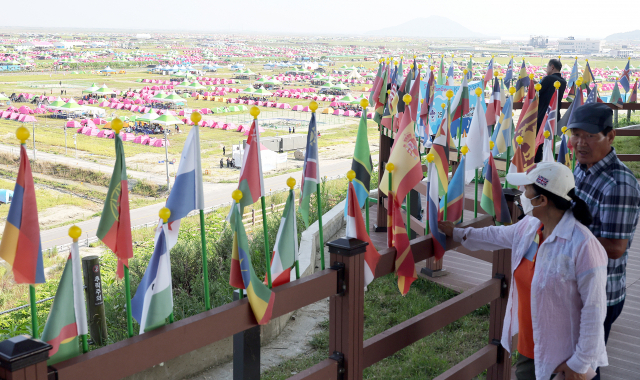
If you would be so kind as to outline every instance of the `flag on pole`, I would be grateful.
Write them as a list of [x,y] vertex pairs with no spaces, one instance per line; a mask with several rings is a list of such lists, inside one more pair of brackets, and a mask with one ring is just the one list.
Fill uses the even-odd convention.
[[381,124],[382,118],[384,114],[386,103],[387,105],[387,74],[388,70],[384,70],[382,79],[380,83],[380,88],[376,90],[377,94],[378,94],[377,99],[374,95],[374,100],[376,100],[375,107],[374,121],[378,124]]
[[436,260],[440,260],[443,256],[446,250],[446,238],[445,234],[438,230],[439,200],[438,190],[440,186],[436,183],[439,181],[439,176],[433,162],[428,165],[428,171],[427,175],[428,179],[427,186],[427,200],[429,229],[433,237],[432,242],[433,240],[434,255]]
[[319,169],[317,131],[316,116],[314,111],[311,116],[307,138],[307,142],[301,182],[300,193],[301,193],[299,210],[302,216],[304,223],[308,228],[309,222],[310,196],[317,191],[317,186],[320,180]]
[[525,93],[525,87],[530,86],[530,79],[527,73],[526,68],[525,61],[523,60],[520,71],[518,79],[515,86],[516,92],[513,97],[513,102],[521,102],[524,97]]
[[481,97],[477,97],[477,101],[475,109],[469,129],[469,133],[467,137],[466,144],[469,150],[465,159],[465,183],[468,184],[475,178],[475,170],[484,167],[485,163],[488,159],[490,150],[489,145],[489,132],[487,127],[487,123],[483,108],[481,103],[485,101]]
[[489,214],[493,216],[497,222],[504,224],[511,224],[511,219],[504,194],[502,188],[495,163],[492,155],[490,155],[487,164],[486,175],[483,189],[483,193],[480,204],[483,209]]
[[448,190],[449,153],[451,145],[455,145],[451,138],[449,122],[450,118],[445,111],[443,119],[434,139],[430,153],[434,153],[434,165],[438,173],[439,179],[438,183],[439,187],[439,195],[443,196]]
[[258,324],[262,325],[266,324],[270,321],[275,300],[275,294],[263,283],[258,278],[255,273],[251,260],[246,233],[241,219],[240,208],[238,204],[234,204],[231,211],[235,214],[231,223],[234,235],[233,239],[230,284],[233,287],[246,290],[246,294],[255,317]]
[[411,83],[407,83],[407,87],[408,91],[412,98],[411,103],[407,105],[409,109],[411,115],[411,119],[415,124],[417,121],[418,111],[420,104],[420,89],[421,85],[420,74],[420,70],[416,69],[416,77]]
[[454,75],[453,56],[452,58],[452,62],[447,72],[446,84],[449,86],[453,86],[454,84]]
[[512,56],[508,64],[506,72],[504,78],[504,82],[506,83],[510,83],[510,82],[513,78],[513,69],[514,67],[513,56]]
[[428,73],[429,77],[427,83],[427,87],[425,93],[425,97],[420,109],[420,119],[424,122],[425,126],[428,126],[428,118],[429,110],[432,106],[434,91],[434,77],[433,72],[429,71]]
[[[396,249],[395,270],[398,277],[398,288],[403,296],[407,294],[413,281],[417,280],[417,275],[415,267],[415,263],[407,231],[400,209],[400,204],[397,198],[393,201],[393,222],[392,226],[393,230],[393,245]],[[395,198],[393,191],[389,196]]]
[[156,238],[154,251],[150,259],[148,266],[142,279],[131,302],[132,312],[133,318],[139,323],[140,327],[139,333],[141,334],[167,324],[165,319],[169,317],[173,310],[172,279],[170,255],[166,239],[168,226],[165,223]]
[[52,365],[80,355],[78,336],[88,333],[86,310],[83,287],[84,284],[79,253],[78,242],[71,243],[70,254],[64,268],[49,315],[41,339],[52,346],[47,364]]
[[39,226],[35,191],[31,169],[25,146],[21,144],[20,151],[20,164],[14,190],[13,198],[6,219],[4,232],[0,241],[0,258],[6,261],[11,268],[14,276],[14,281],[19,284],[34,284],[45,283],[45,279]]
[[496,155],[500,153],[504,153],[508,147],[512,145],[511,129],[513,112],[512,113],[513,97],[508,97],[505,103],[500,116],[493,133],[492,140],[494,142],[493,155]]
[[444,85],[446,80],[445,76],[444,63],[444,55],[442,55],[441,58],[440,66],[438,70],[438,73],[437,84],[442,85]]
[[501,108],[500,87],[499,79],[495,78],[493,84],[492,92],[489,98],[486,114],[486,125],[494,125],[497,123],[500,113]]
[[536,139],[537,119],[539,99],[536,93],[530,103],[526,104],[526,110],[523,109],[524,116],[522,118],[514,135],[514,139],[520,136],[523,138],[523,142],[521,146],[524,162],[524,171],[528,170],[535,163],[536,147]]
[[487,67],[487,70],[483,80],[483,85],[482,89],[483,91],[494,76],[494,72],[493,57],[492,57]]
[[549,131],[551,139],[555,134],[556,130],[557,118],[557,106],[558,104],[557,99],[558,91],[555,91],[551,99],[544,118],[541,125],[542,127],[538,132],[536,139],[536,143],[535,150],[537,151],[538,147],[544,143],[544,132]]
[[609,102],[613,104],[619,108],[622,108],[624,104],[618,85],[618,81],[616,80],[614,85],[613,88],[611,98]]
[[[285,206],[276,237],[270,267],[273,288],[290,282],[291,270],[298,258],[298,248],[297,229],[295,207],[295,199],[292,191],[290,191]],[[266,282],[267,276],[264,277]]]
[[524,167],[524,156],[520,145],[517,145],[517,146],[510,164],[508,172],[511,173],[521,173],[525,172]]
[[621,74],[619,79],[620,85],[624,88],[625,92],[629,92],[630,88],[630,58],[629,58],[625,67]]
[[118,259],[116,275],[121,279],[124,275],[124,266],[128,266],[128,260],[133,257],[130,215],[128,193],[128,182],[126,170],[125,156],[122,141],[118,133],[115,133],[115,142],[116,160],[103,210],[96,234],[99,239],[110,249],[112,250]]
[[594,76],[590,67],[588,60],[586,60],[586,64],[585,68],[583,72],[583,79],[582,86],[586,88],[589,88],[590,83],[594,80]]
[[[462,130],[462,117],[469,113],[469,91],[468,86],[467,79],[463,76],[461,85],[454,98],[451,104],[450,110],[451,120],[451,125],[458,119],[455,136],[457,137],[460,130]],[[452,136],[455,134],[451,131]]]
[[627,103],[636,103],[637,101],[638,83],[637,79],[636,82],[635,82],[631,93],[627,101]]
[[[462,155],[459,165],[448,186],[447,199],[447,216],[446,220],[458,225],[462,220],[464,207],[465,181],[465,175],[466,171],[465,166],[466,156]],[[439,212],[442,214],[439,218],[439,220],[444,220],[444,198],[442,198],[440,204],[440,208]]]
[[468,81],[472,80],[473,76],[473,61],[471,56],[467,65],[467,73],[466,78]]
[[578,65],[577,58],[576,58],[570,74],[569,78],[567,82],[567,87],[571,88],[575,83],[577,80],[579,76],[579,70]]
[[373,244],[367,231],[365,223],[361,211],[361,207],[356,200],[356,191],[352,181],[350,182],[348,188],[348,193],[347,200],[348,208],[346,220],[346,238],[354,238],[368,243],[365,253],[364,264],[364,285],[365,287],[372,282],[375,276],[375,272],[380,255]]
[[256,118],[251,125],[242,160],[242,165],[239,180],[238,189],[242,191],[243,195],[240,204],[241,216],[245,206],[254,204],[262,196],[264,196],[264,183],[260,152],[261,148],[259,128]]
[[[404,199],[406,195],[416,184],[422,180],[422,171],[420,157],[418,150],[418,145],[415,137],[414,126],[410,113],[405,113],[401,122],[399,131],[394,140],[388,162],[395,164],[395,169],[392,176],[392,186],[391,191],[395,193],[398,201],[400,202]],[[385,171],[380,183],[382,184],[380,189],[385,195],[388,194],[388,172]]]
[[203,184],[200,151],[199,128],[192,128],[188,135],[183,149],[174,184],[165,206],[171,210],[171,214],[168,220],[169,223],[184,218],[193,210],[204,210]]
[[567,135],[563,133],[560,147],[558,153],[557,162],[561,163],[565,165],[570,168],[571,168],[571,162],[570,155],[567,142]]
[[588,95],[584,103],[585,104],[594,103],[599,102],[598,89],[598,87],[596,83],[592,89],[588,86],[587,87]]
[[[356,174],[353,184],[360,208],[364,207],[366,204],[366,200],[369,196],[371,177],[373,169],[368,138],[367,135],[367,124],[366,113],[363,111],[357,133],[353,159],[352,160],[351,168]],[[348,198],[350,193],[348,191],[345,211],[345,215],[347,215],[348,207]]]
[[374,105],[375,105],[375,101],[377,100],[377,96],[379,96],[379,88],[382,77],[382,71],[384,67],[384,63],[379,63],[378,69],[372,86],[369,98],[369,104]]

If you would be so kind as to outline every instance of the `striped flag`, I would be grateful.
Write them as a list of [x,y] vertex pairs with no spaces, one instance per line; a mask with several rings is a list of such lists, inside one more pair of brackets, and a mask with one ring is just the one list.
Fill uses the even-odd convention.
[[504,153],[508,147],[512,145],[511,129],[513,112],[512,109],[514,99],[512,97],[507,98],[491,139],[494,142],[493,155],[496,155],[500,153]]
[[575,83],[579,76],[579,71],[577,59],[576,57],[570,76],[567,82],[567,87],[571,88]]
[[[462,155],[459,165],[448,186],[447,199],[447,220],[457,224],[462,221],[464,206],[465,171],[466,172],[465,166],[466,156]],[[439,220],[444,220],[444,198],[442,198],[440,204],[440,213]]]
[[466,79],[469,81],[473,79],[473,62],[472,57],[469,57],[469,61],[467,67],[467,72]]
[[498,78],[494,79],[492,92],[489,98],[486,115],[486,121],[487,125],[494,125],[497,123],[500,113],[501,108],[500,87]]
[[442,55],[441,58],[440,67],[439,65],[438,73],[437,84],[442,85],[444,85],[446,80],[444,68],[444,55]]
[[571,164],[570,155],[567,142],[568,141],[567,136],[566,134],[563,134],[560,146],[558,153],[557,162],[565,165],[570,168],[571,168]]
[[428,124],[428,118],[429,110],[432,105],[434,89],[434,77],[433,72],[429,71],[428,72],[429,77],[427,83],[427,88],[426,88],[424,101],[421,105],[420,112],[420,117],[426,127]]
[[638,82],[636,79],[636,82],[635,82],[630,96],[629,97],[627,102],[630,103],[636,103],[637,101],[638,86]]
[[364,283],[365,287],[372,282],[375,276],[375,272],[380,255],[373,244],[367,231],[365,223],[362,214],[360,206],[355,200],[356,198],[356,191],[352,181],[350,182],[348,188],[348,194],[347,198],[348,210],[346,220],[346,238],[354,238],[368,243],[365,253],[364,264],[364,277],[365,275]]
[[[413,281],[417,280],[417,275],[415,267],[415,263],[411,249],[410,242],[401,212],[399,200],[396,198],[393,203],[393,223],[391,226],[393,229],[393,245],[396,249],[395,270],[398,277],[398,288],[403,296],[407,294]],[[395,194],[391,193],[389,196],[395,198]]]
[[[288,283],[290,282],[291,274],[291,270],[298,258],[298,248],[297,229],[294,193],[290,192],[287,199],[276,237],[270,266],[272,282],[273,287]],[[264,277],[266,282],[267,276]]]
[[433,153],[435,157],[434,161],[434,165],[438,173],[439,179],[439,193],[442,197],[448,190],[449,153],[451,145],[455,145],[451,138],[449,121],[449,117],[445,111],[443,119],[434,139],[430,153]]
[[585,68],[583,72],[583,80],[582,85],[584,88],[588,88],[590,84],[594,79],[595,78],[590,67],[588,60],[587,59]]
[[482,90],[484,91],[488,83],[492,80],[494,76],[494,72],[493,57],[492,57],[487,67],[487,71],[484,77]]
[[439,200],[438,189],[441,185],[436,184],[439,180],[439,176],[435,167],[434,163],[430,163],[428,167],[427,198],[427,206],[428,220],[433,243],[434,253],[436,260],[440,260],[443,256],[446,250],[446,235],[438,230]]
[[128,195],[128,182],[126,170],[125,156],[122,141],[119,134],[115,134],[115,140],[116,160],[103,210],[96,235],[108,248],[112,250],[118,259],[117,269],[116,273],[119,279],[124,278],[124,266],[128,266],[128,260],[133,257],[130,214]]
[[510,83],[510,82],[513,78],[513,71],[514,65],[513,58],[512,56],[508,64],[506,72],[504,78],[504,82],[506,83]]
[[240,207],[241,211],[247,206],[255,203],[262,196],[264,196],[264,184],[260,152],[262,146],[260,142],[260,136],[258,124],[256,119],[254,119],[250,128],[245,151],[244,150],[242,165],[239,180],[238,189],[242,191],[243,197],[240,201]]
[[465,159],[465,183],[468,184],[475,178],[475,170],[484,167],[485,163],[488,159],[490,150],[489,145],[489,132],[487,126],[486,119],[482,105],[485,100],[478,96],[475,111],[469,129],[469,133],[467,137],[466,144],[469,150]]
[[511,218],[503,191],[497,171],[497,169],[492,155],[490,155],[485,172],[486,174],[480,205],[486,212],[494,217],[497,223],[507,224],[511,224]]
[[34,284],[45,283],[45,279],[36,198],[31,169],[25,146],[21,144],[20,151],[20,164],[14,190],[13,197],[6,220],[4,232],[0,241],[0,258],[6,261],[11,268],[14,276],[14,281],[19,284]]
[[524,167],[524,156],[520,145],[517,145],[517,147],[511,160],[511,161],[508,172],[511,173],[521,173],[525,172]]
[[155,248],[143,277],[131,301],[132,315],[135,320],[139,323],[140,327],[139,333],[141,334],[167,324],[165,319],[169,317],[173,310],[172,280],[170,254],[166,238],[168,226],[167,224],[163,224],[162,228],[157,235],[155,242]]
[[232,258],[230,280],[230,285],[235,288],[244,289],[249,301],[252,310],[258,324],[262,325],[266,324],[270,321],[275,300],[275,294],[263,283],[258,278],[255,273],[251,260],[251,256],[248,245],[248,241],[244,227],[241,219],[240,206],[236,204],[231,208],[234,214],[232,225],[233,235]]
[[[379,95],[379,88],[382,77],[382,71],[384,67],[384,63],[379,63],[378,69],[372,86],[369,98],[369,104],[374,105],[378,95]],[[377,95],[376,93],[377,90]]]
[[80,355],[78,336],[88,333],[86,308],[84,298],[82,270],[79,253],[78,241],[72,243],[69,256],[62,274],[56,293],[41,339],[52,346],[47,364],[52,365]]
[[[367,122],[366,115],[363,111],[358,129],[355,146],[353,159],[352,160],[351,168],[356,174],[353,184],[360,208],[365,207],[366,203],[365,202],[369,195],[371,178],[373,167],[367,133]],[[347,200],[345,208],[345,216],[347,215],[348,207],[348,198],[350,193],[348,191],[347,196]]]
[[315,193],[320,180],[319,169],[317,131],[316,116],[314,111],[311,116],[307,138],[307,142],[305,155],[305,159],[303,167],[300,191],[301,196],[299,210],[302,216],[304,223],[308,228],[309,222],[309,218],[310,200],[311,194]]
[[550,132],[549,138],[552,139],[556,131],[557,117],[557,107],[558,103],[557,98],[558,92],[556,91],[552,96],[544,118],[541,125],[542,127],[538,132],[536,139],[535,151],[537,151],[538,147],[543,144],[545,139],[544,134],[545,130]]
[[520,71],[518,79],[515,86],[516,88],[516,92],[513,97],[513,102],[521,102],[524,97],[525,93],[525,87],[530,86],[530,79],[527,73],[526,68],[525,61],[523,60]]
[[185,217],[193,210],[204,210],[203,184],[200,151],[199,128],[192,128],[187,137],[182,153],[181,158],[173,187],[166,203],[166,207],[172,211],[168,221],[170,223]]
[[536,150],[535,145],[536,139],[537,119],[539,99],[536,93],[530,102],[526,104],[526,110],[521,110],[521,115],[524,114],[514,135],[514,139],[518,136],[523,137],[523,142],[521,148],[524,160],[524,170],[527,170],[534,165]]
[[374,100],[376,100],[375,105],[374,121],[378,124],[381,124],[382,118],[383,117],[386,104],[387,94],[387,70],[383,70],[383,74],[382,79],[380,83],[380,88],[376,89],[377,96],[374,94]]
[[[463,122],[462,124],[463,117],[469,113],[469,91],[468,86],[467,79],[463,76],[461,85],[454,98],[451,104],[450,110],[451,120],[451,126],[458,120],[458,123],[455,130],[456,130],[455,136],[457,137],[459,132],[462,128]],[[451,130],[452,137],[454,135],[453,130]]]

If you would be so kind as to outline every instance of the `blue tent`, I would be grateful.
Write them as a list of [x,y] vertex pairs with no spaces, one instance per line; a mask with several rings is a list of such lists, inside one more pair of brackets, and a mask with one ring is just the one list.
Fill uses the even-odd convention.
[[117,70],[112,69],[108,66],[104,69],[99,71],[102,72],[114,72]]
[[13,196],[14,192],[11,190],[0,189],[0,203],[11,203]]

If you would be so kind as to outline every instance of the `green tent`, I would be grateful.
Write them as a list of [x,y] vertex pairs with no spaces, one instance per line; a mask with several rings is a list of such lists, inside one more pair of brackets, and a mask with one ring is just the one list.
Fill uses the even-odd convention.
[[238,106],[230,106],[229,108],[228,106],[229,112],[239,112],[240,110]]

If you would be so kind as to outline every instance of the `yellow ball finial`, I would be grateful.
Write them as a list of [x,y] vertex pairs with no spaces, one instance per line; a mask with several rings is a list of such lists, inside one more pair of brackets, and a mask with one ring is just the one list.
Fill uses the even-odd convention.
[[238,202],[243,198],[243,194],[241,190],[237,189],[232,192],[232,198],[237,202]]
[[349,170],[346,175],[350,183],[351,183],[356,176],[356,174],[354,170]]
[[196,111],[191,114],[190,118],[193,123],[197,125],[202,119],[202,115],[198,112]]
[[435,155],[432,153],[428,153],[430,154],[427,154],[426,158],[429,163],[433,162],[435,159]]
[[492,58],[496,57],[494,56],[496,55],[492,55]]
[[369,103],[370,102],[366,99],[362,99],[360,102],[361,107],[364,108],[368,107]]
[[117,134],[118,134],[123,127],[123,121],[119,118],[117,117],[111,121],[111,127],[113,131]]
[[420,99],[420,103],[423,104],[424,104],[424,99]]
[[70,227],[68,231],[68,235],[75,241],[81,236],[82,232],[81,228],[75,225],[74,225]]
[[468,70],[466,69],[465,70],[464,68],[463,73],[465,76],[468,72]]
[[554,87],[557,89],[559,89],[561,85],[562,84],[558,81],[555,81],[554,83]]
[[482,93],[483,92],[481,88],[479,87],[475,89],[475,94],[478,96],[480,96]]
[[534,88],[536,91],[540,91],[541,87],[541,84],[540,83],[536,83],[534,86]]
[[580,77],[575,81],[577,82],[575,82],[577,86],[581,86],[583,82],[583,78],[581,77]]
[[402,56],[401,55],[400,60],[403,60],[404,58],[404,56]]
[[565,126],[564,125],[561,129],[562,133],[565,134],[567,133],[568,128]]
[[588,62],[588,59],[585,59],[586,62]]
[[513,86],[512,85],[509,89],[509,93],[512,95],[515,94],[516,90],[517,89]]
[[546,131],[543,133],[544,137],[548,139],[550,135],[550,131],[546,130],[548,131]]
[[398,65],[398,61],[396,60],[395,59],[393,63],[395,63],[393,64],[397,66]]
[[495,77],[499,76],[500,72],[498,70],[494,70],[494,75]]
[[294,178],[290,177],[289,177],[286,182],[287,185],[292,191],[296,184],[296,180]]
[[159,212],[159,216],[163,221],[163,223],[167,223],[167,222],[171,215],[171,212],[169,208],[165,207],[162,207]]
[[524,140],[522,136],[517,136],[516,138],[516,142],[520,145],[522,144]]
[[309,109],[313,112],[315,113],[318,108],[318,103],[315,101],[311,101],[309,104]]
[[532,81],[534,78],[534,74],[532,73],[533,74],[529,74],[529,77]]
[[489,142],[490,148],[492,150],[493,150],[495,143],[492,141]]
[[413,69],[414,67],[413,63],[412,65],[411,63],[410,68]]
[[410,94],[405,94],[403,97],[403,102],[404,100],[405,104],[407,104],[411,103],[412,99],[412,98]]
[[442,103],[444,104],[441,104],[441,108],[445,109],[446,108],[446,104]]
[[254,119],[258,119],[257,118],[260,113],[260,109],[256,106],[252,106],[254,107],[251,107],[250,112],[251,116],[255,117],[254,118]]
[[414,59],[418,56],[414,54],[413,57]]
[[561,59],[561,55],[559,55],[558,57],[559,61]]
[[448,99],[450,99],[454,96],[454,92],[451,90],[447,90],[445,94]]
[[385,167],[388,172],[392,172],[395,168],[395,165],[393,163],[389,162],[390,163],[387,163]]
[[429,67],[431,72],[432,71],[435,69],[435,68],[436,67],[432,65]]
[[16,129],[16,136],[19,141],[20,139],[21,144],[25,144],[27,139],[30,137],[30,133],[28,129],[26,127],[22,126]]
[[578,58],[576,55],[575,57],[576,61]]
[[463,146],[460,150],[460,152],[464,155],[466,155],[468,153],[469,149],[466,144],[465,146]]
[[418,64],[418,69],[422,69],[423,65],[422,64]]

